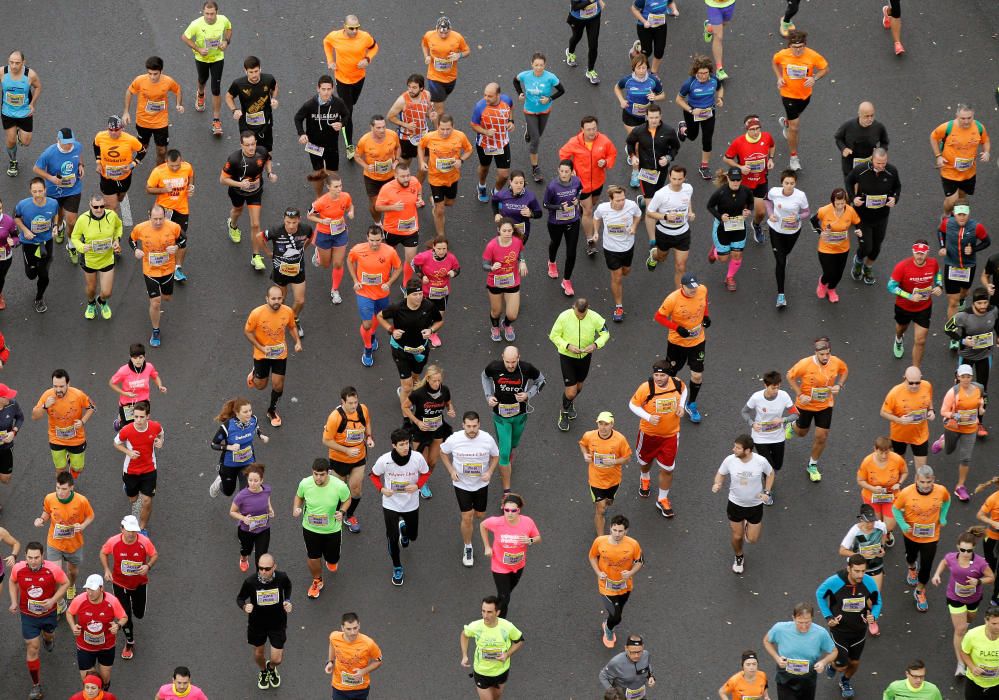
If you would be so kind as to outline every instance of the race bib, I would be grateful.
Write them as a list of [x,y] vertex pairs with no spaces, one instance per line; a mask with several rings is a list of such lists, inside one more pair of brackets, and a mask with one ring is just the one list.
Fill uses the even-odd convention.
[[869,165],[871,162],[871,157],[863,158],[859,158],[855,157],[852,162],[854,168],[863,165]]
[[466,462],[462,464],[462,472],[467,475],[481,475],[483,472],[483,463],[479,462]]
[[286,346],[283,342],[278,344],[267,346],[265,352],[265,357],[272,359],[279,359],[281,355],[286,352]]
[[329,224],[330,235],[336,235],[341,233],[346,230],[346,224],[345,219],[341,218],[339,219],[332,219]]
[[166,109],[166,100],[155,101],[151,100],[147,100],[145,107],[145,111],[151,113],[157,113],[162,111]]
[[499,416],[507,418],[515,416],[520,413],[520,403],[508,404],[501,404],[503,403],[497,405]]
[[353,674],[346,671],[341,671],[341,684],[349,686],[358,686],[363,684],[363,677],[360,675]]
[[53,539],[65,539],[72,538],[75,534],[75,527],[73,524],[59,523],[55,523],[52,532]]
[[603,454],[594,452],[592,456],[592,461],[595,466],[606,467],[612,467],[617,465],[612,464],[616,458],[616,456],[612,454]]
[[808,74],[808,65],[788,64],[786,67],[786,75],[788,79],[795,80],[803,80],[807,78]]
[[42,615],[47,614],[48,610],[42,601],[37,600],[33,600],[29,598],[26,605],[28,613],[35,615]]
[[[646,687],[644,684],[642,687],[635,689],[625,689],[625,696],[626,700],[643,700],[646,696]],[[747,696],[743,695],[741,700],[758,700],[756,699],[752,699]]]
[[316,145],[311,143],[307,143],[304,150],[308,153],[320,157],[324,155],[325,147]]
[[959,282],[969,282],[971,276],[972,268],[966,267],[960,267],[948,266],[948,279]]
[[693,108],[691,113],[695,122],[704,121],[712,117],[713,113],[713,108]]
[[936,524],[932,523],[930,524],[913,524],[912,529],[912,533],[914,537],[925,538],[930,538],[935,536]]
[[127,172],[127,168],[122,165],[104,165],[104,177],[107,179],[114,179],[121,178]]
[[60,176],[60,186],[64,188],[71,188],[76,184],[77,178],[75,174],[65,174]]
[[633,103],[631,109],[631,113],[635,116],[642,117],[646,116],[648,108],[648,103],[641,104],[637,103]]
[[392,160],[386,160],[384,161],[377,161],[373,163],[374,169],[374,174],[384,175],[390,173],[392,170]]
[[126,421],[130,422],[134,420],[134,404],[122,404],[121,406],[123,415]]
[[675,209],[665,212],[664,220],[666,224],[676,228],[680,227],[685,223],[688,212],[686,208],[682,209]]
[[483,147],[483,151],[484,155],[489,156],[498,156],[503,154],[505,149],[503,148],[492,146],[487,147]]
[[325,527],[329,526],[329,514],[308,514],[306,520],[307,524],[317,527]]
[[978,589],[978,585],[956,583],[955,581],[954,590],[955,594],[963,598],[970,597],[976,593]]
[[523,236],[526,235],[526,222],[519,222],[514,224],[515,231]]
[[499,288],[507,288],[515,286],[515,278],[514,273],[510,272],[511,273],[495,274],[493,280],[493,286]]
[[647,20],[649,23],[650,28],[653,28],[665,25],[666,17],[665,13],[651,13],[647,16]]
[[628,226],[623,223],[606,223],[606,233],[610,236],[620,237],[628,234]]
[[764,421],[760,422],[758,432],[763,433],[773,433],[782,429],[783,425],[783,419],[773,419],[775,420]]
[[880,543],[861,545],[859,548],[859,552],[864,558],[869,559],[875,558],[880,555],[881,547]]
[[796,229],[800,225],[798,217],[795,215],[789,215],[781,217],[780,222],[782,229],[787,230],[792,230]]
[[249,461],[252,457],[253,452],[252,450],[252,446],[248,445],[249,446],[242,447],[236,450],[232,453],[232,459],[234,462],[241,463]]
[[280,595],[279,590],[275,588],[276,589],[262,589],[256,591],[256,600],[258,606],[269,606],[278,604],[280,600]]
[[811,389],[810,395],[811,401],[824,402],[828,400],[831,392],[829,387],[815,387]]
[[993,332],[986,333],[969,336],[969,339],[972,340],[972,349],[982,349],[992,347],[995,343],[995,337]]
[[84,643],[93,646],[101,646],[105,644],[105,635],[103,631],[103,625],[100,623],[94,623],[101,627],[101,631],[96,633],[92,632],[88,629],[84,629],[82,636]]
[[381,285],[383,282],[383,277],[381,273],[374,273],[362,272],[361,277],[361,283],[364,285]]
[[4,99],[7,104],[12,107],[23,107],[25,104],[25,96],[23,93],[7,91]]
[[430,431],[434,431],[442,427],[443,423],[443,418],[442,414],[437,416],[429,417],[425,417],[423,420],[424,423]]
[[622,579],[623,580],[612,580],[608,578],[604,582],[605,589],[609,591],[622,591],[627,589],[627,581]]
[[746,160],[745,164],[749,169],[750,173],[761,173],[765,171],[766,167],[766,159],[762,158],[758,159],[752,159]]
[[443,299],[448,295],[449,291],[449,287],[440,287],[430,286],[428,290],[428,298],[432,300],[437,299]]
[[141,562],[126,560],[121,560],[119,569],[122,575],[129,576],[135,576],[139,575],[139,570],[143,563]]
[[978,411],[977,407],[972,409],[958,410],[955,415],[956,420],[959,425],[975,425],[978,421]]
[[265,528],[269,521],[269,514],[260,514],[262,515],[249,516],[249,521],[246,528],[250,531],[260,530]]
[[147,254],[148,261],[151,266],[161,266],[169,263],[170,258],[170,254],[165,252],[154,252],[152,251]]
[[365,429],[352,429],[348,428],[345,432],[345,442],[349,444],[360,444],[365,438]]
[[676,410],[677,402],[676,398],[655,398],[654,405],[655,413],[659,415],[666,415],[674,413]]
[[991,667],[979,666],[981,673],[977,675],[982,678],[995,678],[999,677],[999,667]]
[[48,219],[39,217],[31,220],[31,230],[33,234],[45,233],[51,229],[51,221]]
[[839,232],[829,231],[825,231],[822,233],[827,243],[841,243],[847,239],[847,232],[845,231]]
[[435,159],[435,169],[439,172],[444,173],[454,170],[457,158],[439,158],[441,157]]
[[417,355],[423,353],[425,349],[425,346],[414,347],[410,346],[402,346],[403,351],[409,354]]
[[917,423],[926,422],[928,410],[924,408],[925,409],[920,409],[909,412],[908,415],[912,423]]
[[555,211],[555,217],[556,221],[570,221],[574,219],[576,215],[576,210],[575,206],[571,206],[566,209],[559,209]]
[[433,65],[434,69],[440,72],[446,72],[450,70],[452,66],[452,61],[446,58],[436,58],[436,56],[433,60]]
[[513,566],[522,564],[525,559],[525,552],[513,552],[507,551],[503,553],[502,562],[504,565]]
[[410,485],[410,481],[404,481],[392,480],[389,485],[390,489],[394,492],[401,492],[405,491],[406,487]]
[[92,241],[90,244],[92,253],[103,253],[112,250],[113,246],[113,239],[103,239],[105,240]]
[[866,600],[862,597],[857,597],[853,598],[847,598],[843,599],[841,608],[844,613],[855,613],[862,612],[866,606]]
[[658,183],[660,172],[656,169],[640,168],[638,172],[638,176],[640,180],[653,185]]
[[245,114],[245,121],[248,126],[261,126],[266,124],[266,114],[262,111],[258,111]]
[[887,195],[867,195],[865,201],[866,208],[871,209],[877,209],[886,206],[887,200]]
[[871,502],[876,504],[893,503],[895,496],[891,491],[882,493],[873,492],[871,496]]
[[974,164],[974,158],[955,157],[954,162],[954,169],[960,171],[966,171],[972,168]]
[[298,275],[301,269],[301,263],[288,263],[284,262],[279,264],[278,271],[281,274],[287,277],[294,277]]
[[61,427],[57,426],[55,429],[55,434],[57,438],[64,439],[70,439],[76,437],[77,434],[75,425],[68,425],[70,426]]
[[204,38],[204,48],[212,50],[219,49],[221,45],[221,39],[212,39]]
[[594,2],[579,10],[578,14],[581,19],[589,19],[596,16],[599,11],[599,7],[598,3]]
[[415,231],[417,226],[417,218],[414,216],[409,218],[403,219],[399,219],[397,224],[397,228],[399,232],[408,231]]
[[745,222],[743,216],[730,216],[727,220],[722,222],[725,231],[739,231],[745,229]]
[[800,659],[787,659],[785,667],[786,672],[793,675],[804,675],[808,673],[810,669],[810,663],[808,660]]
[[502,649],[493,647],[493,648],[486,647],[481,649],[480,658],[484,660],[500,660],[504,652]]

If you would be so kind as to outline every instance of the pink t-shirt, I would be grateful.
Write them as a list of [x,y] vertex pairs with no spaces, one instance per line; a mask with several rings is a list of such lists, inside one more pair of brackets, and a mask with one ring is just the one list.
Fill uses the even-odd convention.
[[509,246],[504,248],[500,245],[498,237],[491,240],[487,245],[483,253],[483,261],[491,265],[497,262],[502,264],[498,270],[490,270],[487,275],[487,286],[502,289],[515,287],[520,284],[519,259],[524,247],[522,241],[515,236]]
[[491,571],[498,573],[511,573],[522,569],[526,564],[526,555],[528,544],[517,541],[520,536],[536,537],[541,536],[533,520],[529,517],[521,515],[515,525],[510,525],[504,516],[496,516],[488,518],[484,521],[484,527],[493,534]]
[[443,260],[438,260],[431,249],[418,254],[412,262],[413,268],[423,274],[423,292],[426,299],[437,299],[445,297],[450,291],[450,270],[460,270],[458,260],[452,253],[448,252]]
[[160,687],[157,696],[157,700],[208,700],[207,697],[201,689],[192,684],[189,689],[188,693],[182,696],[174,692],[173,684],[169,683]]
[[150,381],[160,376],[152,364],[148,361],[144,363],[141,373],[135,373],[127,363],[117,370],[111,379],[112,383],[120,386],[123,390],[135,393],[136,397],[128,397],[124,395],[119,395],[119,405],[129,404],[144,400],[149,400],[150,390]]

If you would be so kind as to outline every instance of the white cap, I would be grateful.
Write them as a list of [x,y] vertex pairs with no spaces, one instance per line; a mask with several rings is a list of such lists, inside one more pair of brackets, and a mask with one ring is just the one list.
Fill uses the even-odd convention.
[[92,590],[97,590],[104,586],[104,581],[101,575],[97,574],[90,574],[82,588]]
[[137,519],[134,515],[126,515],[121,521],[121,527],[127,531],[132,532],[140,532],[141,528]]
[[973,376],[974,374],[973,370],[971,366],[967,364],[961,364],[957,369],[957,375],[960,376],[966,375]]

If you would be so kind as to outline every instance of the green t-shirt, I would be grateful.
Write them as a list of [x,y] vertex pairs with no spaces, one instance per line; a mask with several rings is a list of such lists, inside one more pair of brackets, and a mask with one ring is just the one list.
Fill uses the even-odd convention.
[[224,51],[219,48],[221,42],[224,38],[225,32],[231,29],[231,23],[225,15],[218,14],[214,24],[208,24],[202,16],[190,23],[183,35],[189,39],[199,48],[210,48],[209,54],[203,56],[197,51],[193,51],[195,60],[208,63],[213,63],[224,59]]
[[75,248],[79,249],[85,244],[91,245],[91,251],[84,253],[83,260],[84,265],[92,270],[98,270],[114,264],[113,242],[121,238],[123,231],[122,221],[114,211],[107,209],[105,215],[100,219],[95,219],[91,216],[89,211],[78,217],[70,236]]
[[521,631],[510,622],[498,617],[496,627],[488,627],[483,620],[479,619],[470,623],[464,627],[464,636],[475,640],[475,650],[473,662],[473,669],[475,673],[486,676],[499,676],[510,668],[510,658],[500,660],[494,657],[499,653],[508,651],[514,642],[519,641],[522,637]]
[[892,683],[885,689],[882,700],[942,700],[942,696],[938,688],[932,683],[924,681],[920,688],[914,689],[907,678]]
[[320,534],[328,534],[340,532],[342,524],[340,520],[335,518],[335,512],[340,505],[350,499],[350,489],[343,481],[331,475],[324,486],[317,486],[312,476],[302,479],[298,486],[296,496],[305,500],[302,524],[304,529]]
[[978,675],[972,673],[970,667],[966,673],[966,678],[973,680],[979,686],[983,688],[989,688],[999,685],[999,639],[989,640],[985,633],[985,625],[967,631],[961,645],[962,651],[970,656],[973,663],[986,673]]

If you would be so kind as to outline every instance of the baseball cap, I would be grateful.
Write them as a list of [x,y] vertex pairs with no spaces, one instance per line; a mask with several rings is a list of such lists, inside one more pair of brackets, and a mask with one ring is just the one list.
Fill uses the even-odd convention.
[[17,391],[11,388],[5,384],[0,383],[0,397],[7,399],[12,399],[16,397]]
[[728,179],[731,180],[742,181],[742,173],[740,167],[730,167],[726,174]]
[[74,134],[70,128],[66,127],[61,129],[57,132],[57,141],[61,144],[65,145],[74,139]]
[[121,527],[127,531],[132,532],[140,532],[141,528],[137,519],[134,515],[126,515],[121,521]]
[[608,411],[603,411],[598,414],[596,420],[598,423],[602,422],[612,424],[614,423],[614,416],[612,412]]
[[108,118],[107,125],[108,130],[119,130],[123,128],[123,124],[121,118],[117,115],[113,115]]
[[104,586],[104,581],[101,575],[97,574],[90,574],[82,588],[92,590],[97,590]]
[[412,277],[406,284],[406,295],[413,293],[420,292],[422,291],[422,282]]
[[858,519],[867,522],[873,522],[877,520],[876,514],[873,508],[870,504],[865,503],[861,505]]
[[695,289],[700,286],[699,282],[696,276],[692,273],[685,273],[681,279],[681,285],[690,288]]
[[961,364],[957,369],[957,375],[960,376],[968,375],[969,376],[975,375],[971,366],[967,364]]
[[652,364],[652,369],[653,373],[668,373],[670,367],[667,360],[658,360]]
[[953,214],[970,214],[970,206],[965,204],[958,204],[953,207]]

